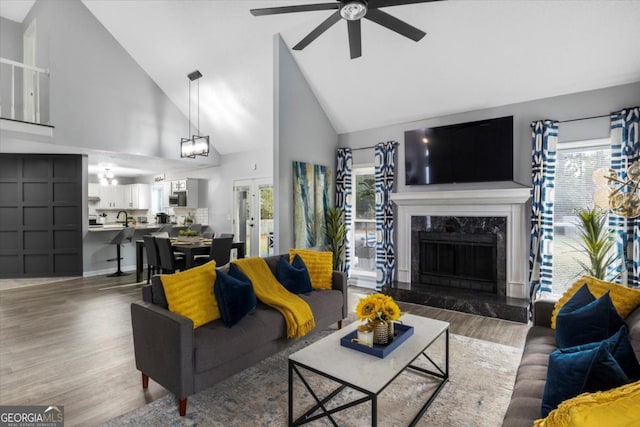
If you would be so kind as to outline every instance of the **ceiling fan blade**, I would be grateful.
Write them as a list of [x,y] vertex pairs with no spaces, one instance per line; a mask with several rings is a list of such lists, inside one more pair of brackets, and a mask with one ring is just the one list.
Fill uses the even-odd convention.
[[354,59],[360,57],[362,53],[361,44],[361,20],[355,20],[353,21],[348,21],[348,33],[351,59]]
[[387,13],[377,9],[369,9],[364,18],[368,19],[374,22],[400,34],[415,41],[418,41],[424,37],[426,33],[410,25],[403,21],[388,14]]
[[400,5],[432,2],[439,1],[444,1],[442,0],[369,0],[368,3],[369,8],[373,8],[393,6]]
[[323,33],[329,28],[341,19],[339,11],[337,11],[331,15],[317,27],[313,30],[296,45],[292,48],[295,50],[301,50],[303,49]]
[[323,10],[339,9],[340,5],[339,3],[324,3],[320,4],[299,5],[279,7],[265,8],[251,9],[250,13],[255,16],[259,16],[277,14]]

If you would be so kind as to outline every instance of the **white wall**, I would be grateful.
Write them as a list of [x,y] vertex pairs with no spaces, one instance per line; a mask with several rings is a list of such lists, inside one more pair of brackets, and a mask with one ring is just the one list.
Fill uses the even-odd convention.
[[276,35],[274,39],[274,100],[275,104],[274,169],[277,173],[274,185],[275,245],[275,253],[279,253],[291,247],[293,243],[293,224],[292,161],[298,161],[329,166],[335,178],[335,154],[338,140],[338,136],[291,54],[280,36]]
[[[181,179],[185,177],[206,180],[206,193],[199,192],[199,198],[207,197],[209,217],[208,225],[217,233],[233,232],[233,184],[234,180],[253,179],[273,179],[273,152],[271,148],[242,153],[238,153],[221,156],[221,166],[196,169],[188,169],[165,174],[165,180]],[[148,182],[153,185],[153,177],[149,177]]]
[[[339,135],[339,146],[355,148],[369,146],[385,141],[394,140],[400,143],[397,161],[398,168],[396,186],[397,192],[432,191],[455,188],[459,189],[496,188],[498,184],[479,183],[475,184],[450,184],[423,186],[405,186],[404,149],[404,132],[415,128],[438,126],[514,115],[514,181],[527,186],[531,186],[531,134],[530,123],[535,120],[544,119],[564,120],[602,115],[628,107],[637,105],[640,99],[640,82],[631,84],[591,91],[530,101],[516,104],[405,123]],[[609,136],[609,118],[604,118],[559,124],[559,141],[565,141],[605,138]],[[373,150],[362,150],[354,153],[354,163],[367,162],[368,157],[373,159]]]
[[[37,19],[37,65],[50,69],[50,114],[43,110],[43,122],[50,116],[50,122],[55,128],[52,144],[172,159],[179,159],[179,141],[186,131],[187,119],[156,84],[80,1],[37,1],[24,22],[25,29],[33,19]],[[197,162],[215,165],[219,157],[216,152],[205,158],[199,158]],[[193,159],[185,159],[185,165],[194,163]]]
[[[2,17],[0,17],[0,57],[18,62],[22,62],[23,58],[23,31],[22,24]],[[11,118],[11,66],[4,64],[0,64],[0,103],[2,110],[2,117]],[[22,69],[16,67],[15,72],[15,107],[16,119],[22,119],[23,115],[22,92]]]

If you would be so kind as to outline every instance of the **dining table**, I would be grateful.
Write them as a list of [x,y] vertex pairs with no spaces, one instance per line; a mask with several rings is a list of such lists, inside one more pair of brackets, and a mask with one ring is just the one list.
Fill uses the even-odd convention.
[[[184,254],[185,258],[185,269],[192,268],[195,264],[195,257],[199,255],[210,255],[211,239],[203,239],[193,242],[182,241],[173,237],[171,241],[173,251]],[[136,240],[136,282],[143,281],[144,265],[144,240]],[[236,249],[236,257],[239,259],[245,257],[245,253],[246,245],[244,241],[234,241],[232,244],[232,249]]]

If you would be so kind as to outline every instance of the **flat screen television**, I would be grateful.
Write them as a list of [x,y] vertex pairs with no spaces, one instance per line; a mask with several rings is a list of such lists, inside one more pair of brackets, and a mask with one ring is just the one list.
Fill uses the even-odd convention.
[[418,185],[502,181],[513,181],[513,116],[493,119],[429,128],[421,128],[405,132],[405,161],[406,185]]

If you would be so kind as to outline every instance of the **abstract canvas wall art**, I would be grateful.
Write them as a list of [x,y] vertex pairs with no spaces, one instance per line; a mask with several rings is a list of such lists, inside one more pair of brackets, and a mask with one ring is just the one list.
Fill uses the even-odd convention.
[[293,242],[295,248],[308,248],[326,245],[326,213],[331,204],[330,198],[331,178],[330,170],[325,166],[293,161],[293,193],[294,223]]

